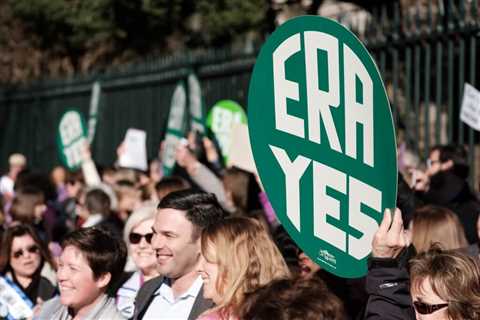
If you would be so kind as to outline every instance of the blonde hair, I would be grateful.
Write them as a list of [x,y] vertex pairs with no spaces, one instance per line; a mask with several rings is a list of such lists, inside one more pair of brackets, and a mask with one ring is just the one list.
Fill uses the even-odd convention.
[[287,266],[279,251],[264,226],[259,222],[253,219],[241,217],[232,217],[209,226],[202,231],[201,244],[202,254],[208,262],[218,264],[218,274],[216,288],[221,300],[216,307],[208,312],[216,311],[220,313],[221,318],[227,318],[231,315],[236,315],[245,298],[246,294],[252,292],[274,280],[278,279],[289,278],[290,274]]
[[412,219],[412,242],[418,253],[427,251],[434,243],[443,250],[453,250],[469,246],[465,235],[464,229],[455,213],[446,208],[429,205],[416,210]]
[[448,313],[449,319],[461,319],[480,320],[480,266],[477,259],[454,251],[448,252],[442,251],[437,248],[423,253],[418,256],[410,262],[410,267],[411,289],[418,292],[422,292],[423,284],[426,279],[430,282],[433,292],[444,301],[448,302]]

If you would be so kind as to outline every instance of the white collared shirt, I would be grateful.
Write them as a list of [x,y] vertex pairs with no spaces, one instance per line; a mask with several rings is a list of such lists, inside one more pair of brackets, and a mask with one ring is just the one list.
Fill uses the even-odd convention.
[[143,318],[146,320],[187,320],[197,296],[203,284],[203,281],[199,275],[197,278],[187,291],[175,299],[173,292],[170,286],[164,282],[154,293],[154,297],[147,310]]

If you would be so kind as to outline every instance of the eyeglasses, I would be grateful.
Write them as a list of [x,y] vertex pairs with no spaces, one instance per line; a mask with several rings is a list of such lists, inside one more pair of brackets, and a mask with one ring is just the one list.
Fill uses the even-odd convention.
[[430,314],[434,312],[443,308],[448,307],[448,303],[438,304],[429,304],[422,302],[418,301],[414,301],[413,304],[416,311],[420,314]]
[[131,244],[136,244],[140,243],[141,239],[144,238],[148,244],[151,244],[152,236],[153,238],[153,233],[141,234],[133,232],[129,234],[129,240]]
[[20,258],[22,256],[27,253],[27,251],[31,254],[38,254],[39,252],[39,247],[36,245],[32,245],[24,249],[20,249],[14,252],[13,253],[13,257],[16,259]]

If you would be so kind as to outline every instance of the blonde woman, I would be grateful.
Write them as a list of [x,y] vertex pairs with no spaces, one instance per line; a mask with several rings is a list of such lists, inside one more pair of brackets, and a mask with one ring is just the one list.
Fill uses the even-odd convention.
[[455,213],[448,209],[443,207],[429,205],[416,210],[410,223],[410,229],[412,233],[412,243],[417,251],[419,253],[427,251],[434,243],[443,250],[451,250],[468,247],[464,229]]
[[119,311],[125,318],[131,318],[134,314],[134,302],[138,292],[145,282],[159,275],[155,252],[151,245],[151,241],[153,236],[152,229],[154,222],[156,211],[156,205],[153,203],[146,203],[141,207],[136,209],[128,219],[124,228],[124,240],[127,245],[128,251],[128,259],[130,260],[125,268],[129,271],[134,271],[133,273],[129,273],[129,277],[120,287],[116,293],[116,304]]
[[288,268],[281,255],[265,228],[260,222],[248,218],[236,217],[226,219],[210,226],[203,230],[201,240],[202,259],[199,272],[204,282],[203,293],[204,297],[212,300],[217,306],[205,312],[199,319],[204,320],[238,320],[238,313],[246,295],[276,279],[290,278]]

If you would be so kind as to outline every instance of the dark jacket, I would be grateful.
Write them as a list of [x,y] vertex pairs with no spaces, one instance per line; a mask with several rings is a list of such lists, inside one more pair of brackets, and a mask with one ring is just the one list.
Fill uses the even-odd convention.
[[423,194],[417,193],[420,199],[426,204],[432,204],[446,207],[456,213],[465,230],[467,241],[471,244],[478,243],[479,239],[477,234],[476,225],[480,210],[480,202],[465,180],[459,177],[452,172],[451,171],[441,172],[432,177],[429,191]]
[[21,284],[17,280],[12,272],[12,279],[15,284],[22,290],[34,305],[37,303],[37,298],[43,299],[41,301],[46,301],[50,299],[56,295],[57,291],[55,286],[46,278],[38,274],[33,277],[32,281],[27,288],[23,288]]
[[[153,299],[155,291],[161,286],[164,281],[164,276],[159,276],[148,281],[143,284],[136,297],[135,304],[135,310],[133,319],[138,320],[142,319],[146,312],[149,306]],[[194,320],[198,318],[200,314],[214,306],[213,301],[203,298],[203,285],[196,298],[189,315],[188,320]]]
[[398,259],[393,259],[371,258],[369,262],[369,268],[366,283],[366,289],[369,296],[366,308],[364,319],[373,320],[415,320],[415,314],[410,294],[410,281],[407,267],[408,261],[415,253],[412,245],[411,247],[403,252]]

